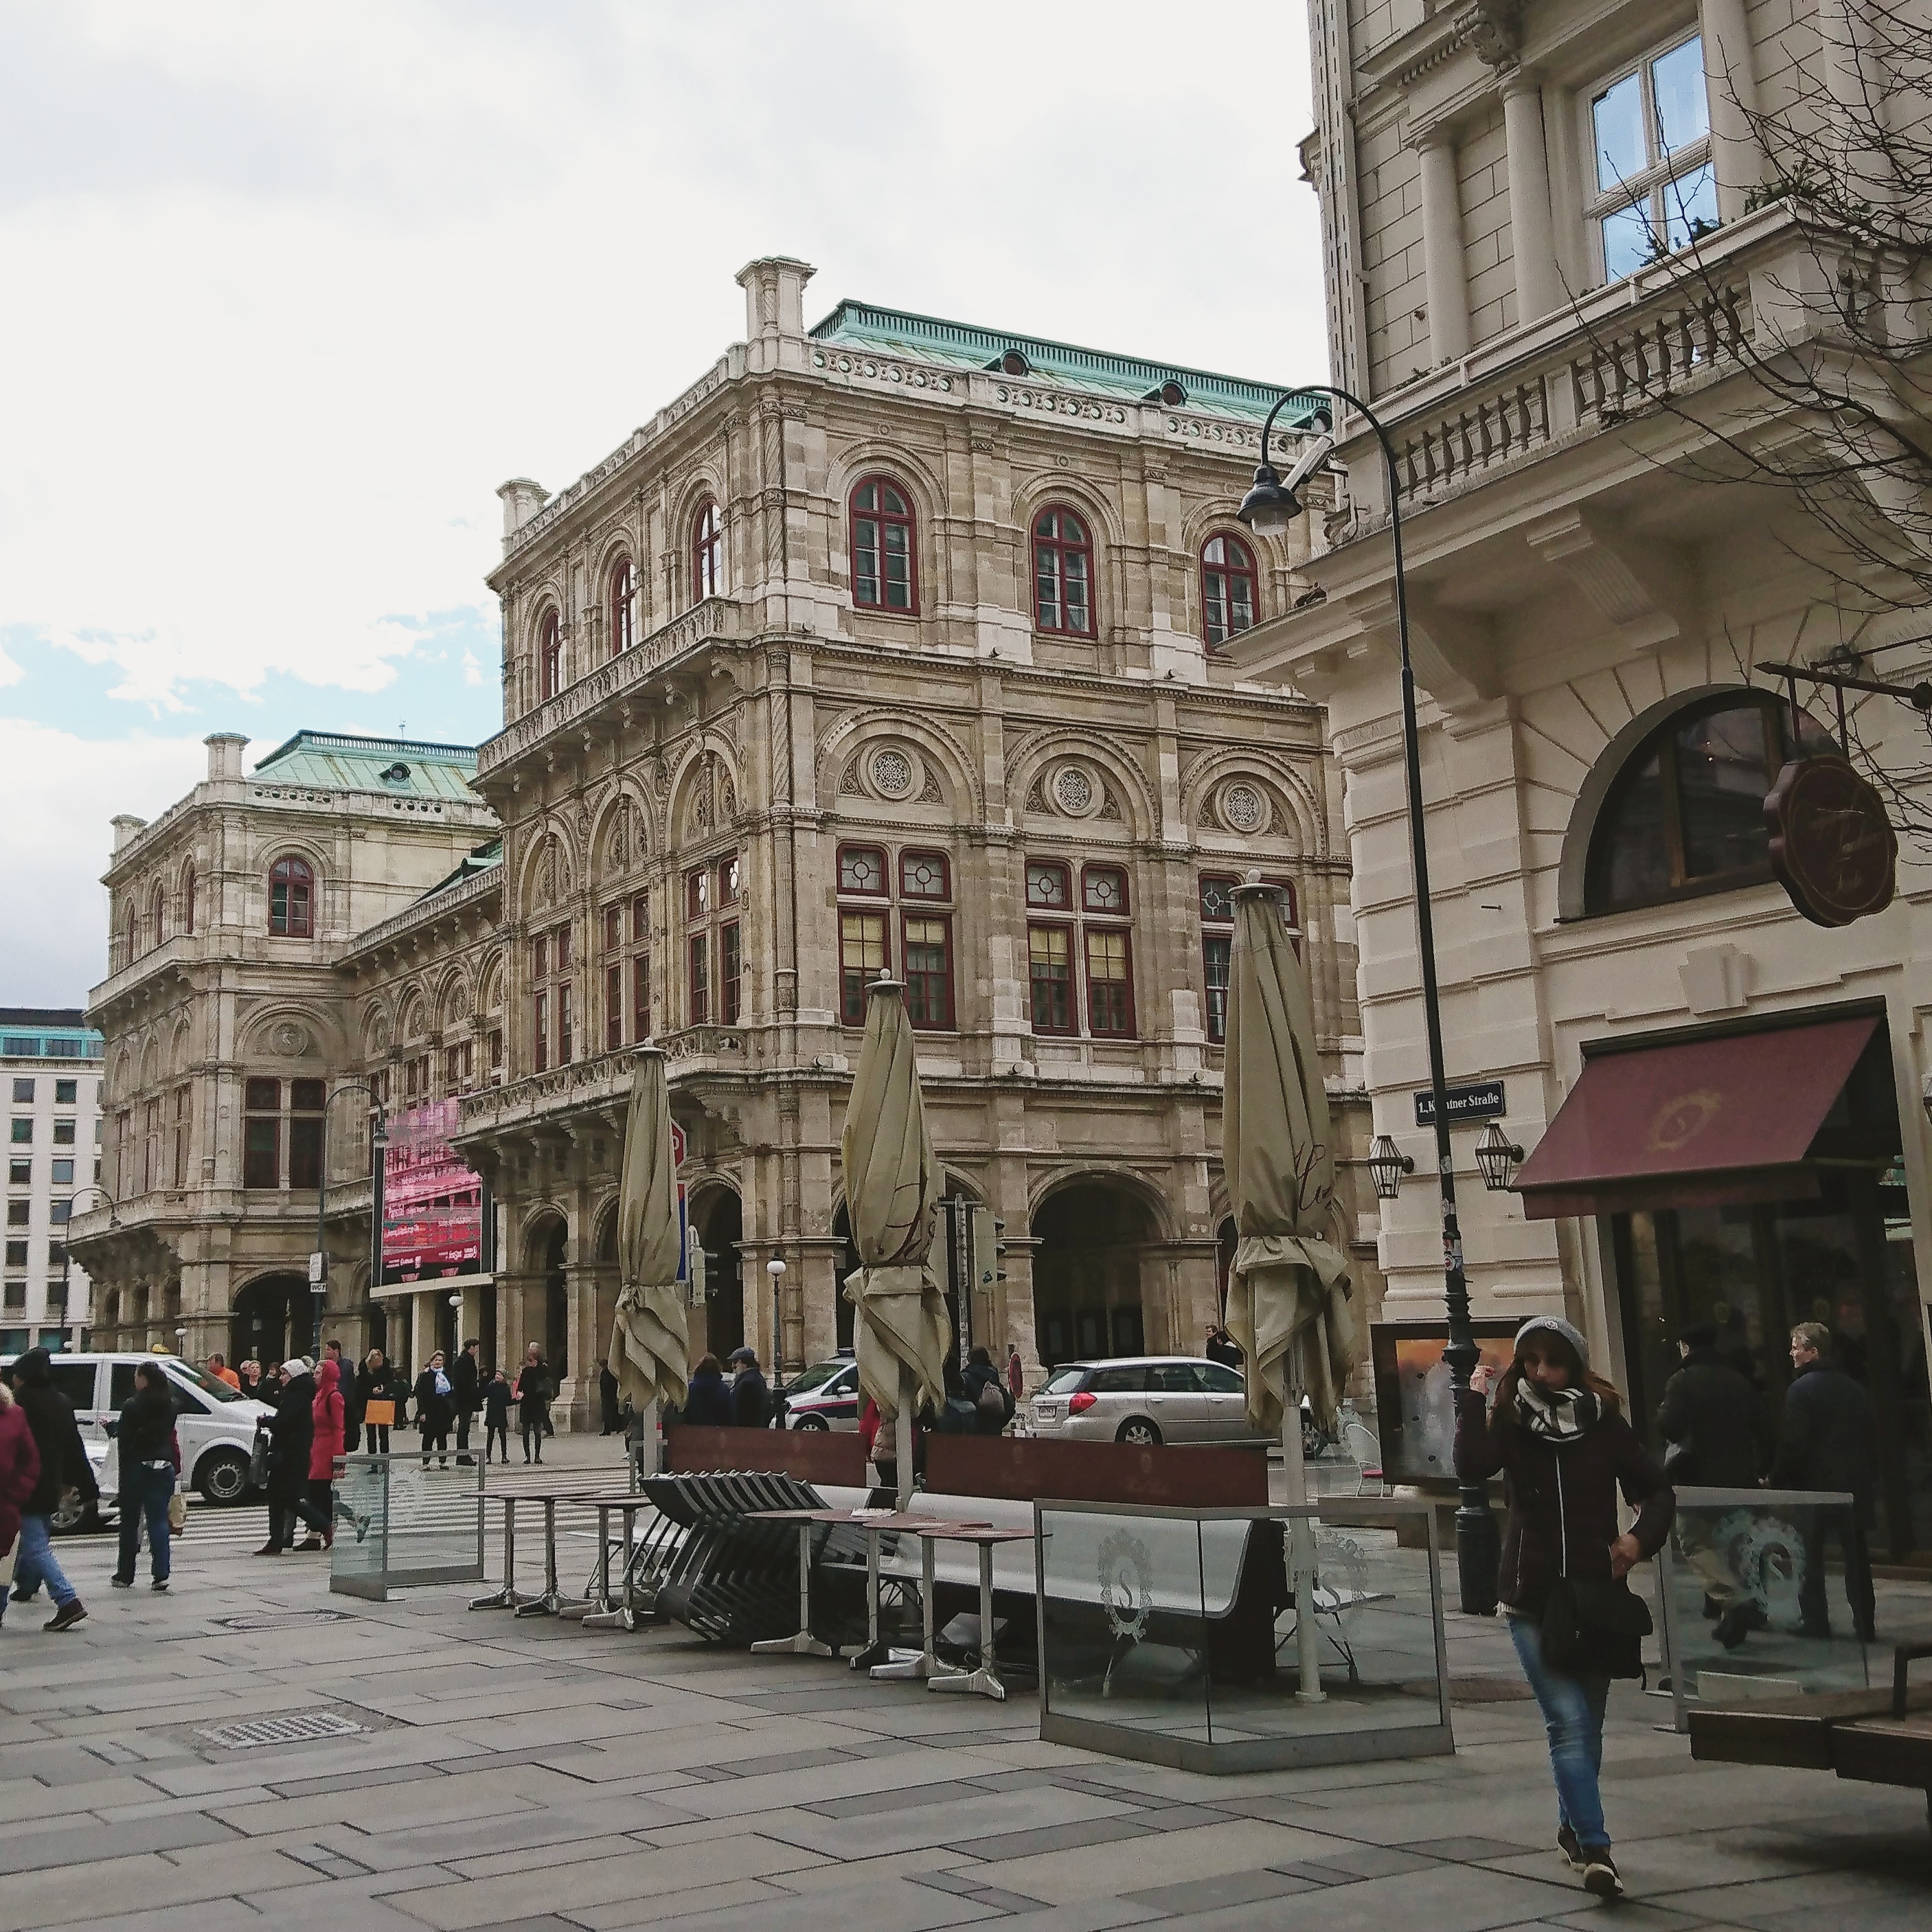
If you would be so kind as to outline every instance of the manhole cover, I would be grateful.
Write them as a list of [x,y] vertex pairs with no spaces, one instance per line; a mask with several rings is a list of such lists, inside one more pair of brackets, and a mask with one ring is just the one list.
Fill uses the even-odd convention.
[[315,1741],[361,1733],[368,1727],[332,1712],[313,1712],[194,1728],[194,1736],[221,1749],[239,1750]]
[[332,1609],[295,1612],[252,1613],[212,1619],[219,1627],[238,1632],[254,1632],[317,1625],[349,1620],[349,1613]]

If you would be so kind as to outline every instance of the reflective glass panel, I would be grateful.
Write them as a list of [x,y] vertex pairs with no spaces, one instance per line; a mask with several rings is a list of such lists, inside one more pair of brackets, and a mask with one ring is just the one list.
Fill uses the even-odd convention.
[[1648,197],[1603,218],[1600,224],[1606,280],[1613,281],[1634,273],[1652,260],[1653,252]]
[[1592,99],[1592,116],[1595,146],[1598,187],[1608,192],[1642,174],[1649,164],[1643,129],[1641,78],[1632,73]]
[[1703,137],[1709,130],[1709,118],[1700,38],[1696,36],[1659,58],[1650,64],[1661,152],[1670,154]]
[[1764,710],[1754,704],[1743,708],[1707,714],[1686,722],[1676,733],[1676,754],[1686,880],[1766,868],[1769,837],[1762,809],[1772,776],[1767,769]]
[[1717,227],[1718,218],[1716,187],[1713,166],[1709,163],[1664,184],[1661,191],[1664,207],[1664,232],[1666,248],[1673,251],[1686,247],[1699,236]]

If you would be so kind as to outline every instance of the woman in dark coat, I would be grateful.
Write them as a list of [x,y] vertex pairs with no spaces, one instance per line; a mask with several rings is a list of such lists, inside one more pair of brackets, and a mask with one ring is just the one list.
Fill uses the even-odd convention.
[[542,1442],[548,1423],[549,1408],[555,1387],[536,1344],[532,1342],[527,1348],[526,1360],[518,1373],[514,1391],[518,1405],[525,1462],[541,1463]]
[[284,1363],[276,1414],[271,1425],[270,1467],[268,1485],[269,1517],[268,1541],[256,1555],[276,1557],[294,1542],[296,1520],[307,1522],[318,1540],[332,1527],[328,1519],[309,1499],[308,1486],[314,1430],[313,1406],[316,1389],[314,1377],[299,1358]]
[[370,1401],[394,1402],[397,1400],[398,1377],[381,1348],[371,1348],[356,1374],[356,1409],[363,1419],[365,1450],[370,1454],[389,1454],[389,1424],[369,1424],[366,1415]]
[[445,1366],[444,1355],[440,1349],[434,1352],[428,1365],[416,1379],[413,1392],[422,1438],[423,1466],[427,1468],[432,1453],[438,1454],[440,1467],[448,1467],[448,1434],[455,1415],[454,1387]]
[[171,1574],[169,1507],[178,1471],[178,1454],[175,1439],[175,1408],[165,1375],[158,1364],[143,1361],[134,1369],[135,1391],[121,1411],[116,1435],[120,1475],[118,1562],[111,1581],[116,1588],[134,1586],[140,1525],[144,1516],[148,1527],[152,1590],[165,1592]]
[[14,1592],[15,1601],[29,1599],[45,1580],[57,1608],[47,1630],[65,1630],[84,1618],[87,1613],[55,1554],[51,1540],[52,1520],[67,1489],[77,1490],[84,1504],[98,1497],[98,1490],[77,1424],[73,1406],[53,1382],[50,1352],[39,1346],[22,1353],[11,1370],[20,1409],[27,1420],[40,1459],[39,1481],[24,1504]]
[[680,1419],[681,1424],[695,1426],[730,1426],[732,1421],[730,1392],[724,1379],[722,1366],[715,1354],[706,1354],[699,1360],[688,1384],[686,1402]]
[[[1573,1675],[1550,1666],[1543,1655],[1542,1618],[1556,1579],[1621,1580],[1636,1562],[1654,1555],[1667,1536],[1674,1513],[1674,1496],[1664,1476],[1624,1419],[1616,1390],[1588,1371],[1588,1344],[1580,1330],[1558,1316],[1536,1316],[1517,1331],[1513,1364],[1501,1375],[1493,1411],[1485,1417],[1484,1398],[1494,1372],[1479,1368],[1457,1409],[1455,1472],[1466,1483],[1504,1473],[1508,1516],[1498,1574],[1498,1597],[1519,1659],[1544,1714],[1558,1803],[1558,1848],[1593,1894],[1612,1898],[1624,1895],[1604,1818],[1598,1778],[1610,1675]],[[1629,1532],[1618,1533],[1618,1489],[1639,1513]]]

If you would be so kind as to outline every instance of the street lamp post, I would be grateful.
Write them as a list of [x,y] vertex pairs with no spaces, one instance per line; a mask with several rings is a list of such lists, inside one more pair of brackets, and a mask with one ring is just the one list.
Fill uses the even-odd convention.
[[[1400,505],[1400,484],[1395,454],[1383,426],[1373,412],[1350,393],[1328,386],[1310,385],[1299,394],[1323,394],[1356,411],[1372,430],[1384,458],[1388,480],[1397,626],[1408,814],[1441,1207],[1446,1311],[1450,1340],[1444,1357],[1450,1370],[1453,1399],[1460,1403],[1480,1356],[1472,1330],[1453,1172],[1437,965],[1434,945],[1414,673],[1412,658]],[[1237,514],[1259,535],[1282,535],[1302,508],[1295,492],[1326,461],[1334,446],[1331,419],[1317,415],[1323,432],[1294,467],[1286,484],[1267,460],[1269,436],[1278,413],[1291,397],[1284,394],[1270,411],[1262,431],[1261,465]],[[1466,1614],[1491,1615],[1497,1605],[1498,1537],[1483,1482],[1461,1483],[1456,1522],[1460,1605]]]
[[773,1300],[772,1360],[772,1392],[775,1402],[782,1388],[782,1283],[787,1269],[785,1262],[776,1256],[765,1264],[771,1284]]
[[380,1281],[382,1170],[387,1143],[386,1112],[380,1097],[368,1082],[350,1082],[342,1084],[327,1098],[322,1116],[321,1144],[318,1150],[316,1242],[310,1268],[312,1307],[310,1359],[320,1362],[322,1349],[321,1334],[327,1288],[327,1254],[326,1228],[327,1155],[326,1138],[329,1108],[346,1094],[359,1091],[367,1094],[374,1107],[375,1117],[371,1160],[371,1217],[372,1286]]
[[99,1192],[108,1204],[110,1231],[118,1227],[118,1199],[98,1183],[86,1184],[67,1198],[68,1217],[63,1223],[62,1297],[64,1326],[78,1327],[66,1322],[70,1278],[71,1253],[71,1227],[74,1203],[82,1195]]

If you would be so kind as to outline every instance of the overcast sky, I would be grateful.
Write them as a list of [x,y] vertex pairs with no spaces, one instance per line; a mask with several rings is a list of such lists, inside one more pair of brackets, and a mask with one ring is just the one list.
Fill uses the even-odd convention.
[[252,761],[301,726],[477,742],[499,727],[495,607],[481,580],[500,554],[500,482],[529,475],[554,490],[577,477],[742,336],[742,264],[780,252],[813,262],[809,320],[847,297],[1283,383],[1320,377],[1324,364],[1316,210],[1293,148],[1310,126],[1305,21],[1286,0],[1229,0],[1205,16],[1130,0],[886,6],[844,0],[0,0],[0,1004],[78,1004],[104,974],[108,818],[158,812],[202,775],[208,732],[248,732]]

